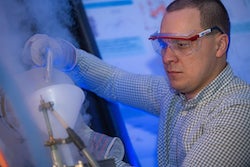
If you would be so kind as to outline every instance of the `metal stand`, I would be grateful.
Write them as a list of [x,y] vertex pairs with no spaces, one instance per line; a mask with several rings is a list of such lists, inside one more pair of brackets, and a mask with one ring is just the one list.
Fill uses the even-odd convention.
[[[66,167],[66,166],[62,164],[61,158],[59,156],[57,148],[57,144],[60,143],[71,142],[71,140],[74,144],[79,150],[86,158],[87,159],[89,164],[85,164],[91,167],[100,167],[100,166],[97,162],[92,156],[87,149],[84,143],[81,139],[75,132],[72,128],[71,129],[58,113],[54,110],[53,106],[53,102],[47,102],[47,104],[41,96],[39,111],[42,111],[43,113],[46,125],[48,131],[49,139],[46,144],[46,146],[49,146],[51,150],[51,152],[53,163],[53,167]],[[51,125],[49,119],[48,112],[46,111],[50,110],[61,124],[65,129],[69,136],[68,138],[62,141],[61,139],[54,139],[52,130]],[[81,161],[79,161],[77,165],[74,167],[84,167]],[[113,166],[108,166],[111,167]]]
[[39,112],[40,110],[43,114],[44,118],[48,133],[49,137],[49,140],[47,142],[47,146],[49,146],[51,151],[51,155],[53,163],[53,167],[62,167],[63,165],[60,157],[58,151],[57,146],[55,140],[53,136],[53,133],[49,119],[48,113],[47,111],[49,107],[47,103],[45,103],[43,99],[42,100],[42,96],[40,101]]

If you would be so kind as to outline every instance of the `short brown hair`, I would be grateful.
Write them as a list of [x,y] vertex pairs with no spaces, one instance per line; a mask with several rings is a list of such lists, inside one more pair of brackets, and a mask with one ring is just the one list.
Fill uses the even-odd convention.
[[205,29],[217,26],[225,33],[229,36],[230,36],[230,21],[228,13],[225,7],[221,1],[219,0],[175,0],[167,6],[166,11],[170,12],[186,8],[196,8],[200,11],[201,23],[201,27]]

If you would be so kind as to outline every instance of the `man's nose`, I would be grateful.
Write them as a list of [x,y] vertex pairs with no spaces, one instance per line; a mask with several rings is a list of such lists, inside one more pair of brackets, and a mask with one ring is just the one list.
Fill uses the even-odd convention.
[[162,51],[162,59],[164,64],[169,64],[173,62],[176,62],[178,59],[176,55],[172,50],[170,47],[167,47],[163,53]]

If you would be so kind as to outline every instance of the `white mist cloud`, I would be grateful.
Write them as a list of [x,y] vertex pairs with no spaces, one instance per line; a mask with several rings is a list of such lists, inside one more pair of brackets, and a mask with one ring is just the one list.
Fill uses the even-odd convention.
[[[0,89],[3,88],[9,98],[13,103],[15,109],[18,109],[16,116],[28,133],[26,133],[27,140],[31,140],[29,142],[30,148],[36,162],[41,166],[48,166],[48,160],[45,155],[43,145],[44,141],[40,141],[37,129],[32,122],[30,117],[25,112],[25,107],[23,104],[23,98],[19,92],[20,92],[14,82],[14,76],[26,70],[21,61],[21,54],[25,41],[35,33],[44,33],[54,37],[58,37],[63,38],[71,42],[75,41],[73,37],[72,37],[68,28],[73,23],[69,14],[70,12],[70,7],[67,0],[0,0]],[[27,81],[26,87],[29,87],[30,81]]]
[[72,26],[73,22],[69,14],[70,12],[70,7],[68,1],[52,0],[54,1],[48,0],[39,1],[37,0],[0,0],[0,52],[1,56],[0,57],[1,63],[3,63],[12,69],[14,72],[19,70],[22,65],[19,60],[23,45],[28,38],[35,33],[44,33],[54,37],[59,37],[74,42],[74,40],[69,31],[67,26]]

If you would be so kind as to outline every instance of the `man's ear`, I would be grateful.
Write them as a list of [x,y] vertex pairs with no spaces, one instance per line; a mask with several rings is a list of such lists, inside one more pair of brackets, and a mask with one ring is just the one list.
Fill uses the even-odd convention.
[[216,56],[219,57],[221,57],[226,54],[227,51],[229,46],[229,38],[227,34],[220,34],[217,38],[216,42],[217,44],[217,52]]

